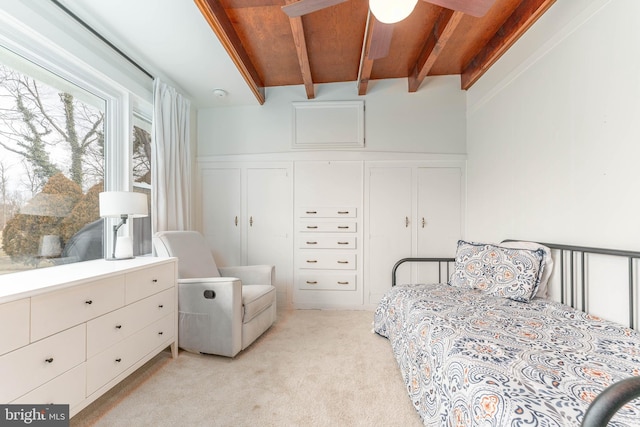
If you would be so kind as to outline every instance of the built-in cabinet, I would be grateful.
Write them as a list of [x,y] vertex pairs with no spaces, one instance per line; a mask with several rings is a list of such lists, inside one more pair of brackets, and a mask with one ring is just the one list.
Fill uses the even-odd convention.
[[[391,273],[394,263],[403,257],[442,257],[455,255],[456,241],[462,237],[463,227],[463,169],[461,165],[437,165],[403,162],[399,163],[369,163],[366,170],[367,195],[366,214],[366,227],[367,241],[365,254],[367,293],[368,304],[375,305],[391,286]],[[437,271],[423,266],[406,264],[398,270],[398,283],[420,283],[437,281]]]
[[[391,269],[399,258],[415,256],[454,256],[457,240],[463,236],[465,160],[440,161],[403,159],[399,160],[310,160],[304,156],[300,159],[283,156],[291,161],[200,161],[203,233],[209,241],[218,265],[275,264],[280,302],[298,308],[345,308],[374,307],[391,285]],[[433,281],[433,271],[407,265],[399,270],[399,282]]]
[[291,303],[290,293],[293,269],[292,255],[293,211],[293,189],[292,164],[287,162],[249,163],[235,163],[213,162],[202,164],[200,171],[200,180],[202,231],[210,245],[217,264],[221,267],[229,266],[266,264],[275,265],[276,284],[278,304],[286,306]]
[[176,259],[160,259],[151,257],[111,262],[99,260],[0,276],[0,320],[5,325],[10,325],[0,347],[0,403],[41,404],[69,404],[71,417],[161,351],[171,345],[173,357],[177,357],[177,295],[176,284],[177,266]]

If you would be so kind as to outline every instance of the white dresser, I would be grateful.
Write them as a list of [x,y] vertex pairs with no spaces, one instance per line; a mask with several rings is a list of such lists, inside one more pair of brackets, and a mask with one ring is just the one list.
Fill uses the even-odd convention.
[[130,260],[110,261],[98,260],[28,271],[0,276],[0,379],[0,403],[49,404],[69,404],[71,417],[167,347],[171,348],[172,356],[177,358],[177,258],[138,257]]

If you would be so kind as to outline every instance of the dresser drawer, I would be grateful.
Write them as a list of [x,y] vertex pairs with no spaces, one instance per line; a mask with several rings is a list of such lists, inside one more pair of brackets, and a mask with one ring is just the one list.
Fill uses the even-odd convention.
[[356,236],[341,236],[337,237],[317,235],[305,235],[300,236],[299,243],[299,247],[305,249],[356,249]]
[[298,289],[307,290],[356,290],[356,274],[302,274],[299,276]]
[[85,399],[86,367],[84,363],[75,367],[41,386],[17,399],[12,402],[14,404],[67,404],[72,408],[81,402]]
[[87,360],[87,385],[86,394],[89,396],[108,383],[144,357],[148,353],[171,340],[174,336],[175,315],[170,314],[134,334],[99,354]]
[[0,390],[0,402],[9,402],[21,396],[74,367],[82,363],[85,359],[85,339],[86,329],[84,324],[82,324],[4,355],[0,357],[0,376],[2,383]]
[[349,270],[356,269],[356,254],[351,253],[347,254],[325,253],[315,252],[308,251],[300,255],[299,268],[304,269],[330,269]]
[[88,284],[33,297],[31,303],[31,341],[35,341],[75,325],[82,323],[123,306],[124,302],[124,274],[94,281]]
[[303,207],[298,210],[298,216],[302,218],[311,218],[315,217],[322,218],[355,218],[357,212],[355,207]]
[[29,330],[30,322],[30,299],[22,299],[0,305],[0,325],[10,325],[10,327],[3,327],[2,338],[0,341],[0,355],[29,344],[30,340],[30,334]]
[[356,222],[303,222],[300,226],[300,231],[305,232],[318,232],[322,233],[329,232],[334,232],[347,233],[356,232],[357,224]]
[[159,293],[93,320],[87,323],[87,357],[90,358],[142,329],[152,323],[175,311],[175,292],[173,288]]
[[161,291],[175,286],[176,277],[175,274],[175,263],[166,263],[161,265],[146,269],[132,272],[126,274],[126,303],[129,304]]

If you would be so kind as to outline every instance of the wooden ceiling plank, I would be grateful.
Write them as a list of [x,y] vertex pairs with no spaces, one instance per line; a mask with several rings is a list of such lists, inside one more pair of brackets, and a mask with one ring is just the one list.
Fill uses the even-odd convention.
[[416,92],[426,77],[455,31],[465,14],[462,12],[457,12],[447,9],[443,9],[438,18],[423,48],[413,69],[409,74],[408,80],[409,92]]
[[265,103],[265,92],[264,85],[257,71],[248,54],[244,48],[239,37],[219,0],[193,0],[207,21],[229,55],[261,106]]
[[469,89],[535,22],[555,3],[555,0],[522,0],[515,10],[486,45],[470,62],[465,68],[461,76],[461,88],[465,90]]
[[362,46],[361,57],[359,66],[357,87],[358,91],[358,95],[366,95],[374,61],[371,57],[370,53],[374,30],[374,26],[378,22],[369,11],[367,18],[364,40]]
[[290,17],[290,23],[293,37],[297,53],[301,73],[307,96],[308,99],[314,99],[315,97],[313,80],[312,78],[304,30],[301,17]]

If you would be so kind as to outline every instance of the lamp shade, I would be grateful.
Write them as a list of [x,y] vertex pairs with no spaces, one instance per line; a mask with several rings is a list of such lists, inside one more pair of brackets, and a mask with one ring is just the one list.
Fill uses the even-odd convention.
[[128,215],[131,217],[144,217],[148,216],[148,207],[147,196],[142,193],[123,191],[110,191],[99,193],[100,217],[120,217],[123,215]]
[[414,9],[417,3],[417,0],[370,0],[369,3],[370,10],[377,20],[383,23],[388,24],[396,23],[408,17]]

